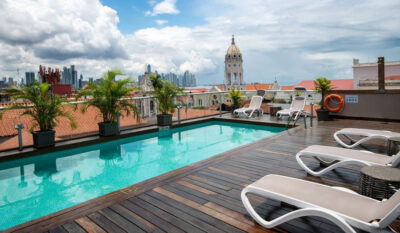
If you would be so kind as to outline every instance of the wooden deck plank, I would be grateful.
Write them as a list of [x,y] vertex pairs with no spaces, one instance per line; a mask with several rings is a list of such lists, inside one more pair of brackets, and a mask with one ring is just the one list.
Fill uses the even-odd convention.
[[69,222],[63,225],[64,228],[67,232],[72,233],[85,233],[87,232],[76,223],[72,221],[73,222]]
[[97,225],[93,222],[87,217],[83,217],[75,220],[86,232],[91,233],[106,233],[101,227]]
[[130,211],[126,208],[118,204],[116,204],[110,207],[110,208],[122,216],[126,219],[138,226],[146,232],[148,232],[159,231],[160,229],[146,220],[139,216],[133,212]]
[[140,228],[123,217],[109,208],[106,208],[99,211],[99,213],[100,213],[107,218],[123,229],[128,232],[135,232],[142,233],[146,232],[144,231]]

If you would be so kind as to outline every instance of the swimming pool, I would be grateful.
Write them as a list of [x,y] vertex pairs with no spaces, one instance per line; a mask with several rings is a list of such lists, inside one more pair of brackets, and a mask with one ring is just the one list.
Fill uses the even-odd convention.
[[202,123],[168,130],[161,132],[150,133],[88,146],[81,147],[0,163],[0,230],[8,228],[55,212],[120,189],[173,170],[205,159],[248,143],[282,132],[283,128],[247,124],[216,121]]

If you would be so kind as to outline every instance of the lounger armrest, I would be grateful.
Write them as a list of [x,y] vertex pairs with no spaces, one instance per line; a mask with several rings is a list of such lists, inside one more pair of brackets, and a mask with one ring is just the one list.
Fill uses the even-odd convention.
[[241,193],[241,198],[244,205],[246,209],[253,218],[261,225],[267,228],[272,228],[281,224],[297,218],[308,216],[316,216],[324,218],[329,220],[336,224],[340,228],[347,233],[357,233],[343,218],[336,214],[326,209],[320,208],[315,208],[309,207],[300,209],[290,212],[275,219],[270,221],[267,221],[260,216],[254,209],[251,205],[246,193],[253,193],[264,197],[273,199],[279,201],[283,201],[289,197],[285,197],[279,198],[279,194],[275,193],[272,193],[267,190],[262,190],[258,188],[252,187],[251,185],[243,189]]
[[336,186],[332,186],[332,188],[346,192],[359,195],[360,194],[350,189],[343,187]]

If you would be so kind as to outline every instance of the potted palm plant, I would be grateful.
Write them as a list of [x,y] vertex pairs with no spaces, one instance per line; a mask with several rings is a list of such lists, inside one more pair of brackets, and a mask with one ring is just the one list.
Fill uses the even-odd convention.
[[172,124],[172,113],[174,113],[175,109],[175,104],[174,99],[180,95],[185,95],[184,89],[176,86],[172,83],[165,81],[166,82],[162,82],[161,88],[155,88],[154,95],[152,96],[156,99],[157,103],[157,108],[160,114],[157,115],[157,124],[160,126],[167,126]]
[[[59,117],[63,117],[69,120],[71,128],[76,128],[75,122],[71,114],[63,110],[63,105],[66,101],[65,99],[53,94],[48,83],[33,83],[33,84],[19,88],[14,87],[5,91],[14,99],[22,99],[31,103],[27,106],[12,105],[7,109],[15,109],[22,108],[26,109],[20,115],[28,115],[32,117],[33,123],[30,129],[33,136],[34,148],[42,148],[52,146],[55,144],[55,134],[54,127],[57,125]],[[0,115],[0,119],[4,113],[3,111]],[[38,126],[39,130],[34,131]]]
[[81,106],[81,110],[84,114],[89,107],[96,107],[99,111],[103,121],[98,123],[100,136],[111,136],[119,134],[118,118],[121,113],[125,113],[126,116],[130,116],[131,112],[138,122],[140,119],[139,113],[137,108],[131,100],[123,98],[130,97],[131,91],[135,88],[127,86],[134,83],[129,77],[121,80],[115,80],[116,75],[125,75],[118,69],[112,69],[103,74],[102,79],[97,83],[90,83],[76,95],[77,99],[83,96],[90,96],[87,102],[83,103]]
[[232,88],[229,93],[228,96],[232,101],[231,111],[233,112],[236,109],[240,107],[242,91],[238,89]]
[[321,94],[321,99],[320,106],[321,108],[316,110],[318,119],[318,121],[324,121],[329,120],[329,110],[325,109],[324,106],[324,100],[327,93],[332,90],[331,81],[329,80],[325,77],[318,77],[314,82],[314,90]]

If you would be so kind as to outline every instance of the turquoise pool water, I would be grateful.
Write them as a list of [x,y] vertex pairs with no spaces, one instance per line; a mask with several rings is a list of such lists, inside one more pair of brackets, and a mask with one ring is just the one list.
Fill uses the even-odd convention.
[[275,134],[285,130],[281,128],[244,124],[212,121],[195,125],[173,129],[158,133],[152,133],[98,144],[11,161],[0,163],[0,230],[8,228],[63,209],[131,185],[181,167],[191,164],[237,147]]

